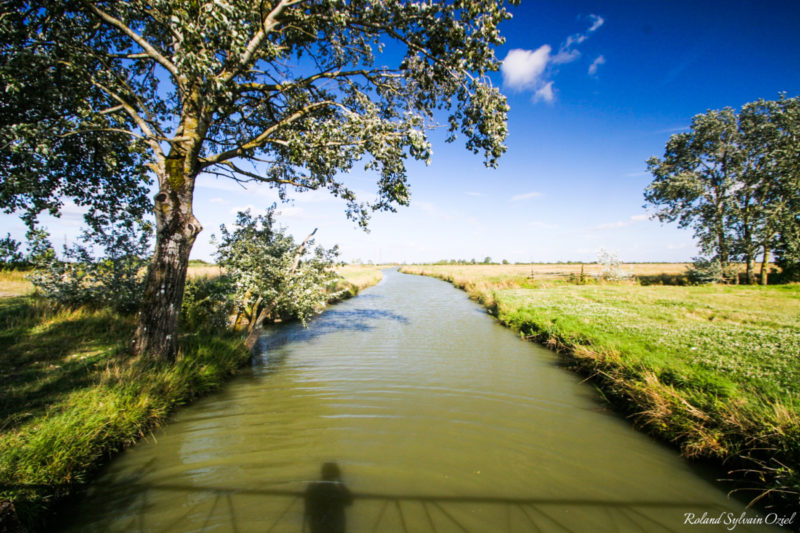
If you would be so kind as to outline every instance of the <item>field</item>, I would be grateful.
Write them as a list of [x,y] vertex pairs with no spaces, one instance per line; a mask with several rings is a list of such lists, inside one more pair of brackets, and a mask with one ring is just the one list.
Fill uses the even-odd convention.
[[[731,466],[738,458],[751,457],[743,463],[755,470],[750,486],[765,490],[799,491],[797,466],[800,462],[800,309],[800,285],[756,286],[643,286],[633,283],[566,283],[575,265],[536,265],[532,280],[525,266],[422,266],[402,267],[404,272],[435,276],[454,283],[489,308],[500,320],[530,340],[536,340],[564,354],[564,362],[591,377],[609,399],[631,415],[632,420],[642,428],[676,444],[687,457],[727,460]],[[628,265],[633,274],[657,276],[659,265]]]

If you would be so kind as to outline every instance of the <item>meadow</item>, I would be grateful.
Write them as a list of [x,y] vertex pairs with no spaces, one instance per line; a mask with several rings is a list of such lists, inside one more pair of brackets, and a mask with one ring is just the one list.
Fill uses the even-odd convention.
[[[0,380],[3,384],[0,394],[0,500],[14,502],[19,519],[31,529],[42,529],[52,504],[71,494],[90,478],[93,472],[117,452],[149,434],[152,429],[165,422],[173,409],[217,388],[250,359],[242,333],[218,330],[183,332],[178,360],[172,365],[131,357],[127,348],[136,326],[135,316],[118,314],[107,309],[59,309],[35,295],[23,271],[0,272]],[[368,267],[343,268],[339,289],[348,289],[350,295],[381,280],[381,271]],[[190,267],[190,277],[219,275],[215,266]]]
[[[609,400],[628,415],[637,426],[678,446],[685,457],[721,460],[732,470],[748,470],[739,487],[757,496],[770,492],[798,501],[800,444],[800,285],[747,286],[715,285],[698,286],[642,285],[636,282],[607,283],[587,277],[583,284],[575,274],[580,265],[523,265],[469,266],[422,265],[401,267],[403,272],[432,276],[452,282],[488,308],[503,323],[519,332],[522,337],[541,343],[563,354],[562,362],[589,377]],[[633,276],[673,276],[681,265],[669,265],[660,273],[658,265],[625,265]]]

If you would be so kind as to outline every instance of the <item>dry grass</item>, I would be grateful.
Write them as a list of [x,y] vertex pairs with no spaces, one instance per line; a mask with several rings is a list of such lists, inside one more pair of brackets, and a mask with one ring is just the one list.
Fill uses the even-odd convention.
[[337,268],[337,273],[341,275],[345,281],[356,287],[359,291],[371,286],[375,285],[382,280],[383,276],[380,269],[373,266],[351,265],[346,265]]
[[15,270],[5,271],[0,271],[0,297],[23,296],[33,292],[33,285],[24,277],[30,272],[26,271]]
[[223,270],[221,266],[215,265],[208,265],[198,266],[190,265],[188,269],[187,278],[192,279],[202,277],[216,277],[222,274]]

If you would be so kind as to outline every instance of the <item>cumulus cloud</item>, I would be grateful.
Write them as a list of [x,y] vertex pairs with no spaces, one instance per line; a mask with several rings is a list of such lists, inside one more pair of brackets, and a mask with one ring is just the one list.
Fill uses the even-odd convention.
[[547,45],[543,45],[534,51],[519,49],[510,50],[502,64],[501,69],[505,86],[518,90],[533,88],[537,86],[540,78],[544,71],[550,59],[551,46]]
[[[588,39],[590,35],[604,24],[604,18],[593,14],[588,17],[590,25],[586,32],[569,35],[554,54],[551,45],[545,44],[534,50],[518,49],[510,50],[501,65],[504,86],[513,90],[521,91],[525,90],[534,92],[533,102],[553,102],[555,98],[555,92],[552,80],[548,79],[552,73],[548,71],[548,67],[570,63],[581,57],[581,52],[575,47]],[[593,75],[599,65],[605,62],[604,56],[599,56],[589,68],[589,73]]]
[[606,61],[603,55],[599,55],[592,63],[589,68],[588,70],[588,74],[591,75],[595,75],[599,66],[603,64],[605,64]]
[[518,201],[541,197],[543,193],[534,191],[530,192],[516,195],[512,197],[511,201]]

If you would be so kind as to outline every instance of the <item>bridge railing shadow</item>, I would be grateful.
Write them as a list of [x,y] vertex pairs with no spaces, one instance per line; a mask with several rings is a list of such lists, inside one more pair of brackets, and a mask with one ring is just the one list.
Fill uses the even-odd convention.
[[[507,517],[506,524],[493,524],[492,531],[513,533],[522,531],[578,533],[586,529],[579,529],[564,517],[569,517],[578,509],[601,509],[614,524],[628,524],[620,530],[653,532],[662,531],[675,531],[670,526],[653,518],[651,512],[657,509],[675,509],[678,518],[687,510],[702,509],[711,514],[725,510],[713,502],[683,501],[546,498],[519,498],[468,496],[439,496],[407,494],[352,493],[354,505],[350,513],[359,513],[359,503],[372,502],[380,506],[369,528],[359,527],[359,531],[383,532],[391,520],[396,525],[390,530],[408,533],[418,533],[426,531],[437,533],[451,532],[476,533],[486,528],[477,528],[466,521],[463,505],[503,508]],[[220,521],[218,516],[224,516],[232,532],[245,530],[239,522],[235,497],[246,496],[263,498],[264,521],[259,530],[274,533],[278,531],[295,531],[308,532],[305,521],[298,527],[298,517],[303,514],[305,491],[184,485],[164,483],[142,484],[125,484],[123,491],[130,495],[136,494],[137,503],[127,509],[143,513],[125,530],[134,531],[177,531],[191,516],[196,523],[198,514],[206,515],[198,531],[214,528]],[[155,527],[153,523],[145,524],[144,515],[156,492],[211,493],[215,496],[209,506],[208,499],[196,502],[169,522]],[[94,483],[91,489],[102,492],[106,489],[118,491],[121,487],[117,484]],[[412,518],[417,527],[409,528]],[[425,529],[419,529],[419,524],[425,524]]]

